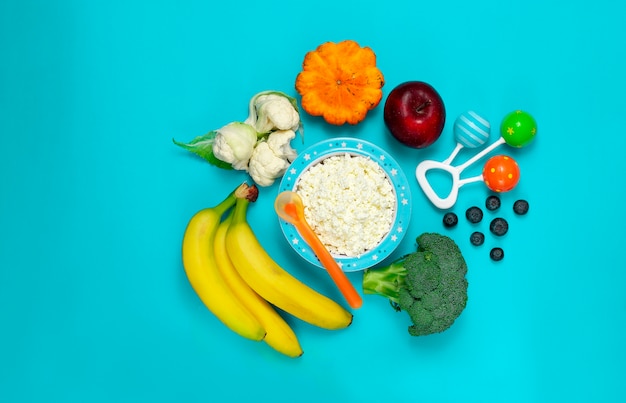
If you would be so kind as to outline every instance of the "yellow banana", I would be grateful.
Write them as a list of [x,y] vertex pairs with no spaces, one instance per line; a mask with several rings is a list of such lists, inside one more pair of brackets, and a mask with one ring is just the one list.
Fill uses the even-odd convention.
[[306,285],[282,268],[269,256],[260,243],[246,220],[246,213],[249,202],[244,199],[238,199],[234,211],[233,219],[227,231],[226,242],[227,251],[234,265],[241,276],[251,288],[267,301],[288,313],[306,322],[319,327],[332,330],[344,328],[350,325],[352,321],[352,314],[336,302]]
[[255,317],[260,321],[266,332],[264,340],[270,347],[283,354],[293,358],[301,356],[303,353],[301,346],[294,331],[270,304],[253,290],[249,286],[241,277],[232,263],[226,249],[226,235],[232,216],[229,215],[218,227],[215,237],[215,256],[220,272],[222,276],[235,294]]
[[189,281],[195,291],[207,308],[222,322],[233,331],[245,338],[257,341],[262,340],[265,335],[265,330],[261,324],[256,318],[235,295],[221,275],[216,262],[213,246],[218,226],[224,213],[233,206],[243,186],[247,189],[248,185],[242,184],[222,202],[213,208],[206,208],[196,213],[189,222],[184,235],[182,249],[182,255],[184,268]]

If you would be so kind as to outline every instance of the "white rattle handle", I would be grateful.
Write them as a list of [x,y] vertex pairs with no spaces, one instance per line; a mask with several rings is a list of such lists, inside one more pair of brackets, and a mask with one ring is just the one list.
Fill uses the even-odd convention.
[[485,180],[484,179],[482,174],[479,174],[479,175],[472,177],[460,180],[458,183],[458,186],[459,188],[464,185],[470,183],[481,181]]
[[455,147],[449,157],[443,161],[441,162],[444,164],[450,165],[456,156],[464,146],[460,143],[457,143]]
[[505,138],[501,137],[499,139],[475,155],[464,163],[458,166],[457,169],[461,172],[469,166],[485,156],[487,154],[505,142]]
[[[416,167],[416,177],[420,186],[427,197],[435,206],[441,209],[447,209],[452,207],[457,200],[459,187],[463,184],[460,183],[460,171],[456,168],[444,163],[432,160],[424,160]],[[445,171],[452,175],[452,185],[450,193],[444,198],[439,197],[426,177],[427,172],[432,169],[436,169]]]
[[[437,207],[441,209],[450,209],[456,202],[460,187],[466,184],[483,180],[483,174],[461,180],[460,175],[466,168],[480,159],[497,147],[505,142],[504,138],[500,137],[499,139],[464,163],[456,167],[449,165],[457,154],[461,147],[457,145],[450,156],[442,162],[431,160],[424,160],[416,167],[416,177],[420,186],[428,199]],[[452,185],[450,193],[444,198],[440,197],[435,191],[426,177],[427,172],[434,169],[441,170],[449,173],[452,178]]]

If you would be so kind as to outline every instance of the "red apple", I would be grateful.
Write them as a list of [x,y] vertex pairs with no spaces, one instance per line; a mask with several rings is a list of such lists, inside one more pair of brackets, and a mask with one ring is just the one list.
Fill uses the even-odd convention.
[[443,130],[446,116],[444,103],[438,92],[430,84],[420,81],[409,81],[399,85],[390,92],[386,100],[384,108],[384,121],[391,134],[402,144],[418,149],[427,147],[435,142],[440,136]]

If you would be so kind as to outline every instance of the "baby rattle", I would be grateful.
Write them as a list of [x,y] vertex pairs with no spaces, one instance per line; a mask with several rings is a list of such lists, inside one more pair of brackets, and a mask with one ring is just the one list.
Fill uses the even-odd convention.
[[[519,110],[507,114],[501,123],[499,139],[459,166],[452,166],[451,163],[462,148],[476,148],[485,144],[490,135],[490,123],[472,110],[462,114],[456,119],[453,129],[455,139],[457,143],[450,156],[442,162],[431,160],[424,160],[416,167],[416,177],[420,186],[430,201],[437,207],[441,209],[447,209],[453,206],[457,201],[459,189],[465,184],[483,180],[488,188],[496,192],[507,192],[517,185],[520,176],[518,164],[511,157],[505,156],[497,156],[492,158],[485,164],[482,174],[471,178],[461,179],[461,173],[468,167],[499,146],[505,143],[512,147],[519,148],[526,146],[535,138],[537,126],[533,117],[526,112]],[[452,178],[452,188],[449,194],[444,198],[439,197],[425,175],[431,170],[442,170],[448,172]]]

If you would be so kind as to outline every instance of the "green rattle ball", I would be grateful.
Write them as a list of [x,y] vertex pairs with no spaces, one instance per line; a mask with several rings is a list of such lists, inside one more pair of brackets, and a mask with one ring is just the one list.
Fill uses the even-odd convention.
[[519,110],[507,114],[503,120],[500,128],[501,136],[507,144],[513,147],[520,148],[530,143],[535,137],[537,130],[537,125],[535,120],[529,113]]

